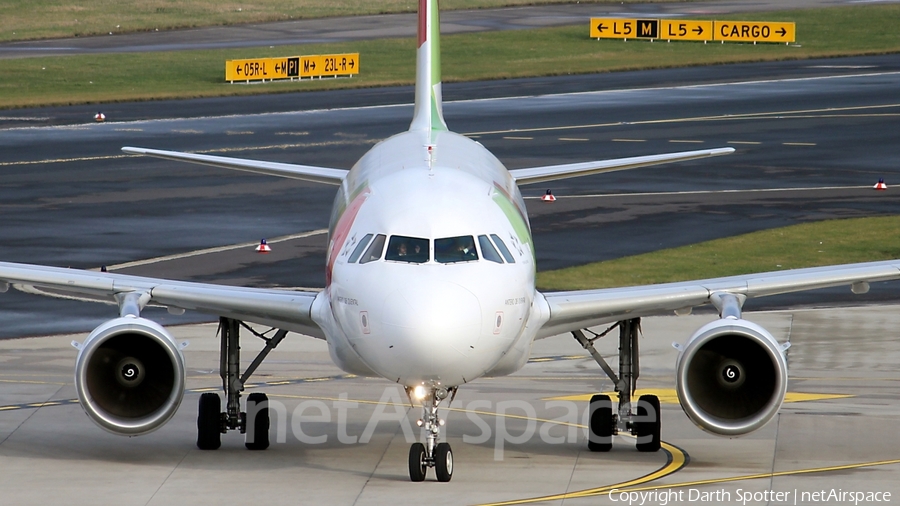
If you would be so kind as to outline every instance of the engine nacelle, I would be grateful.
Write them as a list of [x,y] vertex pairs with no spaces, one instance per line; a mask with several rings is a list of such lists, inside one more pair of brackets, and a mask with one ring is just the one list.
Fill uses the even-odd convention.
[[143,318],[121,317],[109,321],[96,328],[82,344],[76,361],[75,382],[81,404],[88,416],[101,427],[116,434],[131,436],[149,433],[165,424],[176,412],[184,396],[185,370],[183,355],[174,338],[161,325]]
[[676,391],[683,410],[694,423],[703,429],[716,435],[735,436],[746,434],[762,427],[774,417],[783,403],[787,387],[787,365],[783,349],[771,334],[760,326],[742,319],[721,319],[703,326],[691,336],[679,355],[676,365]]

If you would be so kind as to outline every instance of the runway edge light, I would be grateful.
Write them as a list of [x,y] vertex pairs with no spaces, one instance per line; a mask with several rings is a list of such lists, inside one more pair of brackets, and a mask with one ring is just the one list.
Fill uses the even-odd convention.
[[266,239],[261,239],[260,243],[255,249],[256,252],[261,253],[267,253],[271,252],[271,248],[268,245]]
[[877,184],[873,187],[876,190],[886,190],[887,188],[883,178],[879,178],[879,180]]
[[550,189],[548,189],[545,194],[540,198],[544,202],[555,202],[556,198],[552,193]]

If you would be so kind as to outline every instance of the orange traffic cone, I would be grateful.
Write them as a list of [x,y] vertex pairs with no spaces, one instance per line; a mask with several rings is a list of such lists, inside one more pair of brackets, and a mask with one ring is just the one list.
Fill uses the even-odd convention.
[[105,121],[106,117],[104,113],[100,112],[97,112],[94,116],[95,121],[97,122],[101,122]]
[[259,245],[255,248],[255,251],[259,253],[267,253],[271,252],[271,248],[268,245],[266,239],[261,239],[261,241]]
[[874,187],[875,190],[886,190],[887,188],[883,178],[880,178],[878,182]]
[[546,190],[546,194],[541,197],[542,202],[552,202],[556,201],[556,198],[552,193],[550,189]]

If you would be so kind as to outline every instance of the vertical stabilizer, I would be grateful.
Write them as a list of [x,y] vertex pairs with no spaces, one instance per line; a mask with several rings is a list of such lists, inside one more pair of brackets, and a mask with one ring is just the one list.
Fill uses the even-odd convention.
[[415,105],[414,116],[409,130],[447,130],[442,113],[440,50],[440,28],[438,0],[419,0],[418,15],[418,36]]

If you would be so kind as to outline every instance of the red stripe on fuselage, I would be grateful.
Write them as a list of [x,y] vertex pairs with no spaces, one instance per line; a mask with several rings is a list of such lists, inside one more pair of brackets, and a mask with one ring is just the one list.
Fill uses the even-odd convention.
[[333,268],[335,262],[340,252],[361,207],[370,194],[370,190],[366,188],[359,194],[352,201],[345,210],[343,214],[338,221],[333,232],[332,244],[326,268],[326,286],[330,286]]
[[427,5],[429,0],[419,0],[418,13],[418,43],[417,47],[421,47],[427,39],[426,28],[427,30]]

